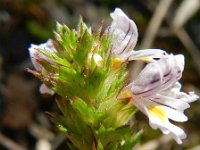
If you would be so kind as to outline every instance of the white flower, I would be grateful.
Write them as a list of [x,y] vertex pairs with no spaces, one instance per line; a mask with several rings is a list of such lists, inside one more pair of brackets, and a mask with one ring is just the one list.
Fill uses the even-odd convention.
[[194,101],[199,98],[193,91],[188,94],[184,93],[185,92],[180,92],[181,84],[177,81],[181,78],[184,67],[184,55],[166,55],[158,60],[147,64],[145,68],[141,72],[135,80],[127,86],[124,89],[120,97],[123,98],[131,98],[135,106],[145,114],[149,119],[150,126],[154,129],[158,128],[165,134],[169,134],[175,139],[178,144],[182,144],[182,139],[186,138],[185,132],[180,128],[172,124],[169,120],[170,119],[174,121],[181,122],[187,121],[187,117],[184,114],[184,110],[190,107],[189,103]]
[[52,89],[48,88],[44,83],[40,86],[39,92],[40,91],[41,94],[45,94],[54,95],[55,93]]
[[53,41],[49,39],[47,42],[37,45],[33,44],[32,43],[29,49],[29,55],[30,53],[31,60],[34,66],[37,71],[42,71],[42,67],[43,68],[39,62],[38,64],[38,60],[42,58],[43,59],[51,63],[53,63],[50,59],[43,54],[38,51],[41,50],[45,53],[46,52],[54,52],[56,51],[52,42]]
[[121,9],[117,8],[116,7],[115,11],[110,14],[110,15],[113,20],[109,28],[108,29],[108,33],[112,36],[111,45],[111,53],[114,54],[118,62],[122,62],[128,60],[128,61],[135,60],[141,60],[146,62],[150,62],[154,60],[155,58],[159,58],[166,54],[166,52],[162,50],[158,49],[148,49],[136,51],[133,50],[137,42],[138,37],[138,33],[136,25],[133,20],[129,19],[128,17]]
[[[54,52],[56,51],[53,45],[52,40],[48,40],[47,42],[42,44],[38,45],[31,44],[30,49],[29,47],[29,52],[31,59],[33,65],[37,71],[42,71],[43,69],[42,65],[38,62],[38,60],[43,59],[50,63],[54,63],[43,54],[38,51],[41,50],[44,52],[44,53],[50,51]],[[40,88],[40,92],[43,94],[47,93],[48,94],[53,95],[54,93],[54,91],[50,89],[43,83]]]
[[113,68],[115,68],[125,61],[140,60],[148,63],[135,80],[124,88],[119,97],[120,98],[128,98],[132,100],[135,106],[145,114],[149,119],[150,126],[155,129],[159,128],[164,134],[169,134],[175,139],[177,143],[182,144],[182,139],[186,138],[185,132],[180,128],[172,124],[169,119],[176,121],[181,122],[187,121],[187,117],[184,114],[184,110],[190,107],[189,103],[195,101],[199,98],[194,92],[185,93],[180,91],[182,85],[177,81],[181,78],[184,67],[184,55],[168,55],[165,51],[158,49],[148,49],[135,51],[133,50],[137,42],[138,36],[138,32],[135,23],[124,14],[123,11],[118,8],[111,14],[113,20],[109,29],[108,28],[108,33],[112,36],[110,52],[114,55],[113,61]]

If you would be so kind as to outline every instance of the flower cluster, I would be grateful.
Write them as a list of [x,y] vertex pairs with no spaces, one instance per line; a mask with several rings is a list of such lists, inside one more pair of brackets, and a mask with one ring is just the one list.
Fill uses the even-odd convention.
[[116,9],[111,15],[113,21],[110,28],[110,31],[113,37],[111,46],[112,53],[122,61],[127,60],[140,60],[144,61],[148,63],[135,80],[125,86],[121,93],[120,98],[130,98],[135,106],[145,114],[149,119],[150,126],[155,129],[159,128],[164,134],[170,134],[175,139],[177,143],[182,144],[182,139],[187,138],[183,130],[169,122],[169,119],[176,121],[181,122],[187,121],[187,117],[183,114],[185,109],[189,108],[189,103],[193,102],[199,98],[193,91],[188,94],[180,91],[182,85],[177,81],[181,78],[184,67],[184,55],[178,55],[168,54],[162,50],[153,49],[134,51],[133,48],[135,47],[138,35],[137,30],[135,23],[126,16],[120,9]]
[[[44,82],[40,88],[41,93],[47,93],[52,94],[56,93],[68,99],[71,103],[67,103],[70,107],[79,111],[79,115],[83,115],[82,121],[91,126],[94,131],[91,132],[96,139],[97,146],[102,145],[108,145],[108,141],[104,141],[106,128],[111,128],[118,129],[118,127],[125,125],[130,118],[134,111],[135,106],[144,113],[149,119],[150,126],[154,129],[158,128],[165,134],[169,134],[175,139],[177,143],[181,144],[186,135],[183,130],[171,123],[169,119],[179,122],[187,121],[187,116],[184,115],[184,110],[190,107],[189,103],[196,101],[199,97],[193,92],[185,93],[180,91],[181,87],[179,81],[182,75],[184,68],[184,56],[169,54],[162,50],[156,49],[133,50],[137,42],[138,34],[137,28],[134,22],[125,15],[121,9],[117,8],[111,13],[112,23],[103,34],[99,31],[92,33],[90,28],[81,22],[78,27],[77,31],[68,29],[65,25],[58,24],[55,34],[57,40],[49,40],[45,43],[40,45],[32,45],[29,49],[31,59],[36,71],[28,70]],[[144,61],[146,65],[136,78],[132,81],[127,81],[127,75],[129,72],[126,68],[128,62],[133,60]],[[56,120],[70,131],[71,127],[64,121]],[[65,116],[66,111],[59,103],[59,105]],[[75,137],[68,139],[75,143],[78,141],[73,141]],[[87,113],[83,113],[86,109],[88,109]],[[89,115],[88,112],[96,115]],[[112,122],[114,117],[115,123]],[[73,122],[75,120],[68,120]]]

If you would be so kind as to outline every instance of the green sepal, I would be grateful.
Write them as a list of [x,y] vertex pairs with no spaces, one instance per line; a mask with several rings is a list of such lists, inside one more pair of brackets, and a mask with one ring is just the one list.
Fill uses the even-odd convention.
[[99,122],[101,115],[102,117],[102,113],[95,111],[94,107],[92,106],[94,105],[90,105],[90,106],[85,103],[85,101],[83,101],[83,100],[79,98],[75,98],[72,102],[72,107],[77,111],[78,115],[82,117],[83,121],[88,125],[93,127],[97,127],[99,123],[98,120]]
[[100,140],[98,140],[97,143],[97,150],[104,150],[104,148]]
[[132,130],[129,125],[125,125],[117,128],[105,128],[102,126],[100,127],[98,131],[94,132],[96,133],[96,138],[100,140],[98,142],[102,149],[102,146],[104,150],[117,150],[115,149],[122,150],[130,150],[139,140],[143,132],[142,130],[135,134],[134,135]]
[[77,43],[76,53],[74,55],[74,59],[78,64],[79,66],[84,67],[84,66],[86,62],[86,60],[90,51],[91,51],[93,44],[93,36],[88,32],[87,28],[84,28],[82,27],[83,25],[81,21],[80,28],[81,28],[80,30],[82,31],[80,31],[82,35],[78,38]]
[[135,114],[137,111],[137,110],[134,106],[131,101],[119,100],[116,99],[114,102],[114,103],[107,111],[106,109],[105,115],[110,117],[108,117],[106,118],[103,123],[105,127],[117,127],[125,124],[129,120],[131,116]]
[[143,130],[142,129],[135,134],[129,138],[126,138],[128,139],[124,142],[125,143],[120,146],[120,150],[131,150],[134,146],[137,142],[138,143],[141,138],[143,134]]
[[92,130],[85,122],[82,118],[72,106],[70,101],[66,99],[59,99],[57,102],[57,104],[62,113],[63,114],[52,113],[51,115],[53,122],[57,125],[58,129],[61,129],[61,131],[65,131],[64,132],[67,137],[73,144],[75,146],[79,149],[88,150],[92,149],[93,142],[93,138],[94,139]]

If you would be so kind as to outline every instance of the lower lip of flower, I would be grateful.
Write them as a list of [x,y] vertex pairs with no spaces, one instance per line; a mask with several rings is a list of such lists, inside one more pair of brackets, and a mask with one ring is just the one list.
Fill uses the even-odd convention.
[[166,114],[164,110],[164,109],[159,106],[151,106],[147,108],[150,115],[155,117],[159,119],[164,123],[166,119]]

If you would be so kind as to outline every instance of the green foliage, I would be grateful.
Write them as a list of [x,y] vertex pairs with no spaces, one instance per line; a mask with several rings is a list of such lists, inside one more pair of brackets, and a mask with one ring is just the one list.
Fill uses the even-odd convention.
[[48,87],[53,89],[59,96],[57,103],[61,113],[51,113],[52,120],[57,126],[60,131],[65,133],[70,142],[68,144],[71,149],[92,150],[130,150],[138,140],[142,132],[134,133],[130,126],[127,123],[136,111],[136,109],[131,101],[118,99],[121,90],[127,77],[126,62],[117,67],[113,67],[112,61],[114,57],[110,52],[110,45],[111,37],[106,32],[102,33],[101,29],[93,33],[91,31],[83,22],[81,18],[76,30],[71,30],[65,25],[57,24],[57,28],[54,33],[56,38],[53,42],[54,49],[48,51],[41,47],[36,50],[44,57],[37,58],[37,62],[42,65],[42,70],[34,74],[44,82]]

